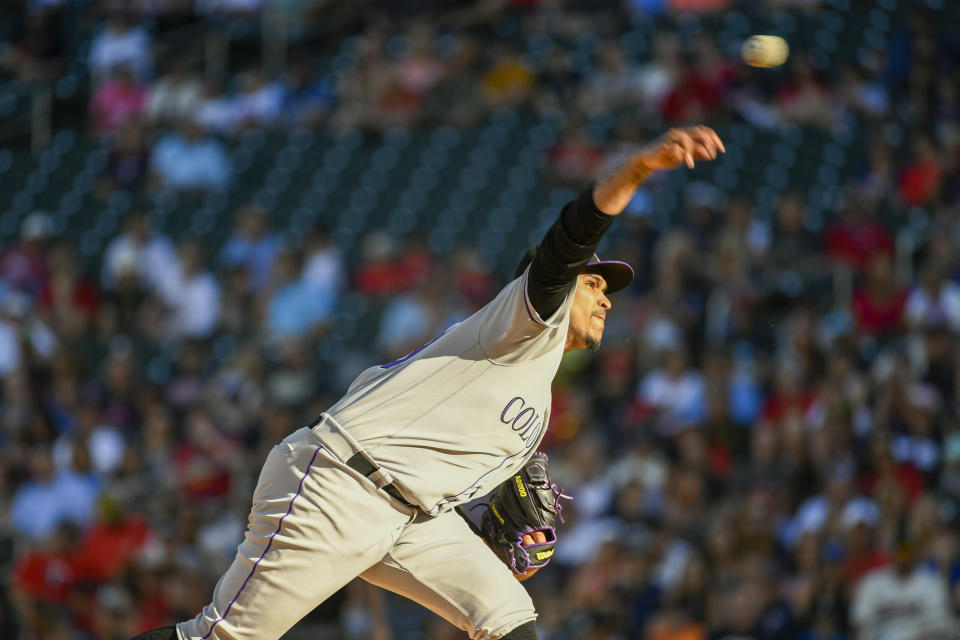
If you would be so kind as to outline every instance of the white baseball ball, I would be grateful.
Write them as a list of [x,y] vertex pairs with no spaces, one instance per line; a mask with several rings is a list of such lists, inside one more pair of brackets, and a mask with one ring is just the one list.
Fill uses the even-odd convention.
[[744,41],[741,50],[742,58],[749,66],[764,68],[770,68],[782,65],[786,60],[789,54],[789,46],[783,38],[773,35],[752,35]]

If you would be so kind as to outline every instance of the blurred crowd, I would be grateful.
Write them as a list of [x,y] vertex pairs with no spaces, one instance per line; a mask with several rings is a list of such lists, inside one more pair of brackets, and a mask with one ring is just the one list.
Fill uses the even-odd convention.
[[[765,216],[748,193],[729,193],[705,183],[687,183],[667,226],[649,205],[658,180],[640,193],[611,233],[603,253],[634,263],[639,278],[616,296],[599,353],[569,353],[556,380],[547,449],[557,482],[572,496],[554,562],[526,584],[536,600],[544,640],[843,640],[951,640],[960,637],[960,224],[960,51],[936,12],[919,5],[880,49],[843,68],[828,68],[801,53],[775,78],[745,69],[706,32],[689,39],[667,28],[655,31],[641,56],[610,34],[642,16],[740,6],[817,13],[822,3],[804,0],[744,3],[637,0],[586,11],[576,2],[458,2],[422,20],[403,20],[389,2],[320,64],[307,50],[292,50],[286,72],[272,79],[257,65],[244,66],[226,80],[203,77],[203,50],[159,44],[170,15],[205,20],[256,15],[260,2],[196,1],[90,5],[102,22],[90,41],[88,133],[111,149],[95,190],[104,201],[116,190],[222,190],[231,186],[230,139],[251,128],[387,129],[447,125],[469,129],[494,108],[560,113],[566,125],[547,155],[542,182],[580,188],[625,151],[588,124],[607,111],[615,115],[612,139],[627,146],[676,122],[739,122],[760,130],[799,125],[830,131],[853,121],[873,131],[863,165],[848,175],[818,224],[807,191],[785,189]],[[234,229],[221,247],[190,236],[170,237],[151,227],[149,211],[131,212],[92,270],[71,236],[55,234],[49,216],[39,211],[24,218],[18,241],[0,249],[0,560],[7,569],[0,606],[0,637],[45,640],[127,638],[138,631],[195,616],[239,544],[260,464],[274,443],[327,408],[361,368],[402,355],[486,303],[505,282],[470,244],[436,256],[419,235],[365,234],[357,257],[342,255],[324,225],[294,239],[271,223],[271,213],[251,203],[234,212]],[[459,639],[461,633],[415,607],[356,582],[307,618],[290,637]],[[59,74],[65,65],[68,1],[29,1],[22,26],[0,54],[3,73],[25,79]],[[321,348],[346,298],[363,299],[374,337],[331,362]],[[572,43],[583,33],[596,34],[594,66],[582,64]],[[519,45],[504,24],[540,43],[532,49]]]

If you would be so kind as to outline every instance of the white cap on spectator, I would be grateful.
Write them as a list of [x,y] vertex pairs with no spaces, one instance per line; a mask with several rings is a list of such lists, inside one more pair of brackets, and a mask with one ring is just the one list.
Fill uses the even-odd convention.
[[140,259],[139,252],[134,248],[125,244],[117,252],[111,265],[113,273],[111,275],[117,278],[136,274],[138,269],[138,264]]
[[38,240],[49,237],[52,233],[53,226],[51,218],[46,212],[37,210],[31,213],[24,219],[21,225],[21,237],[23,241]]
[[861,524],[871,527],[875,525],[879,519],[879,511],[876,505],[869,499],[859,497],[850,500],[844,509],[841,518],[841,523],[844,529],[849,530]]

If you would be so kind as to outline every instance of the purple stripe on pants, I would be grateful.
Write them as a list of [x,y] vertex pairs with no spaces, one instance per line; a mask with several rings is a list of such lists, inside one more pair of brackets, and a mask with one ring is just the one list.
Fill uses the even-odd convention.
[[310,460],[299,483],[298,489],[293,497],[292,497],[286,512],[280,519],[276,529],[271,535],[265,548],[258,559],[257,559],[237,593],[228,605],[221,616],[212,624],[209,631],[200,640],[207,640],[219,623],[224,620],[226,616],[245,588],[260,563],[269,551],[275,537],[280,531],[284,520],[292,511],[295,500],[299,497],[302,491],[304,483],[318,454],[323,447],[318,446]]

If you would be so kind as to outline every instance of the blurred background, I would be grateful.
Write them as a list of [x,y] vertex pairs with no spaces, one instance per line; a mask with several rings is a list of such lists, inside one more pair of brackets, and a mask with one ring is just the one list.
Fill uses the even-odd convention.
[[[728,150],[718,161],[651,177],[610,232],[600,252],[635,264],[636,283],[616,296],[600,352],[568,354],[557,377],[546,448],[561,486],[574,497],[554,562],[527,584],[537,603],[543,640],[956,640],[960,596],[960,4],[951,0],[357,0],[4,0],[0,13],[0,637],[16,640],[113,640],[196,615],[239,544],[260,464],[274,443],[330,405],[363,368],[404,354],[486,303],[509,279],[519,255],[600,172],[673,124],[705,123],[717,128]],[[419,607],[356,582],[313,612],[285,636],[290,639],[446,640],[463,634]],[[782,35],[792,47],[787,65],[770,71],[746,67],[738,56],[743,38],[754,33]]]

